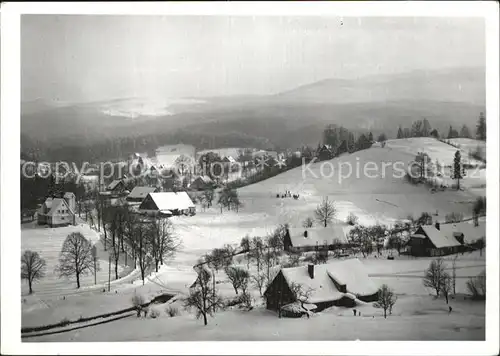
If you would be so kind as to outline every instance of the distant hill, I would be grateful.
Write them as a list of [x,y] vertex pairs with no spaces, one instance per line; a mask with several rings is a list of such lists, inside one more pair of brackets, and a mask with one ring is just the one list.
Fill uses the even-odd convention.
[[485,105],[485,70],[481,68],[459,68],[452,69],[429,71],[416,71],[400,74],[370,76],[358,79],[327,79],[280,93],[274,97],[279,100],[324,103],[360,103],[407,100],[421,101],[436,100],[446,102],[452,102],[467,103],[477,105]]
[[[321,134],[326,124],[335,123],[355,131],[373,131],[374,135],[384,132],[390,137],[395,137],[399,125],[410,127],[413,121],[425,118],[442,133],[447,133],[450,124],[458,128],[466,123],[473,132],[479,113],[485,110],[485,85],[484,70],[471,68],[433,71],[417,71],[408,73],[367,77],[356,80],[328,79],[273,95],[200,98],[190,98],[184,102],[174,102],[166,108],[158,104],[162,111],[157,115],[128,115],[125,110],[142,105],[136,98],[118,99],[107,101],[65,106],[40,100],[21,104],[21,134],[38,144],[83,146],[100,143],[122,137],[147,137],[152,135],[167,134],[174,138],[176,130],[192,133],[195,142],[197,135],[210,135],[240,137],[257,142],[265,142],[268,147],[294,148],[304,144],[317,144],[321,139]],[[233,140],[226,143],[231,146],[239,144]],[[111,106],[115,115],[108,115]],[[159,145],[177,142],[158,142]]]

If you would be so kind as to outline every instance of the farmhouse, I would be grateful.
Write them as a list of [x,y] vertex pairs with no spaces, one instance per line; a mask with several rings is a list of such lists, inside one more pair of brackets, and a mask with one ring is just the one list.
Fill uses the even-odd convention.
[[75,194],[68,192],[64,194],[63,198],[56,198],[50,197],[45,200],[37,214],[37,220],[39,225],[48,225],[51,227],[63,226],[76,224],[75,209]]
[[133,188],[133,189],[130,193],[126,198],[127,203],[128,202],[142,202],[146,197],[149,193],[153,193],[158,191],[158,188],[152,187],[145,187],[137,186]]
[[118,180],[114,180],[106,187],[106,191],[109,192],[114,195],[121,194],[126,190],[125,185],[122,179]]
[[325,144],[318,148],[316,155],[319,159],[320,160],[325,160],[332,159],[334,156],[334,151],[332,146]]
[[478,226],[474,226],[474,224],[469,222],[460,222],[462,223],[442,224],[440,226],[440,231],[447,235],[452,235],[456,240],[462,244],[467,245],[474,244],[478,240],[482,238],[486,238],[486,226],[485,222],[479,222]]
[[357,259],[349,259],[347,260],[337,261],[326,264],[315,265],[311,264],[304,266],[289,268],[282,268],[274,278],[264,294],[267,309],[279,311],[282,306],[296,302],[297,298],[293,291],[295,286],[300,286],[303,291],[309,291],[308,296],[303,296],[303,302],[317,305],[315,311],[319,311],[332,306],[340,306],[351,307],[355,305],[355,298],[369,303],[378,299],[378,288],[371,280],[361,261]]
[[461,249],[462,243],[456,239],[451,229],[447,229],[441,230],[441,226],[438,222],[434,225],[422,225],[410,236],[410,240],[408,244],[410,254],[416,256],[441,256],[456,253]]
[[139,206],[139,211],[145,212],[158,213],[168,215],[195,215],[195,206],[186,192],[160,192],[158,193],[149,193]]
[[345,245],[349,243],[347,237],[349,230],[353,228],[347,224],[346,226],[339,224],[335,224],[325,227],[303,228],[288,228],[284,237],[284,248],[286,251],[295,252],[299,251],[303,252],[307,251],[311,251],[324,246],[341,245]]
[[213,185],[213,181],[209,176],[205,175],[204,176],[200,176],[195,179],[190,185],[190,188],[196,190],[204,190],[209,188]]

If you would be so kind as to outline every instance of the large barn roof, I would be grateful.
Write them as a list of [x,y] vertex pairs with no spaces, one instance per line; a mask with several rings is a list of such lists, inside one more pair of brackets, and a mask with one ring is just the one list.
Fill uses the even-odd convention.
[[[348,243],[347,235],[352,227],[348,225],[335,224],[325,227],[303,228],[289,228],[290,238],[293,246],[295,247],[324,245],[325,241],[330,245],[334,240],[338,240],[344,244]],[[303,236],[305,231],[307,231],[307,237]]]
[[346,292],[354,295],[367,296],[377,293],[378,288],[370,279],[367,272],[362,263],[357,259],[349,259],[347,260],[337,261],[326,264],[314,265],[314,278],[309,277],[308,266],[304,266],[289,268],[280,269],[288,285],[295,283],[301,285],[304,290],[311,289],[312,291],[310,296],[307,300],[308,303],[318,303],[337,300],[345,296],[347,294],[338,290],[334,281],[341,285],[346,285]]
[[457,235],[464,234],[464,243],[472,243],[481,238],[486,238],[486,222],[479,222],[478,227],[474,226],[473,222],[460,222],[462,223],[444,224],[440,224],[440,229],[444,234],[448,236],[452,236],[456,237]]
[[159,193],[149,193],[149,194],[158,208],[158,210],[183,210],[196,207],[186,192],[161,192]]
[[453,234],[449,234],[444,231],[438,229],[433,225],[429,225],[427,226],[421,226],[422,229],[437,249],[438,248],[453,247],[462,245],[454,238]]

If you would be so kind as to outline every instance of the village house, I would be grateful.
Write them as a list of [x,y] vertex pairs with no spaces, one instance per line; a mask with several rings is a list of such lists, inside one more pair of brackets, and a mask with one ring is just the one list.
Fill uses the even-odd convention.
[[440,229],[442,225],[438,222],[434,225],[425,225],[419,226],[415,232],[410,235],[410,239],[408,243],[409,253],[414,256],[440,256],[457,253],[462,250],[463,242],[463,238],[461,242],[454,236],[459,237],[460,234],[455,235],[453,230],[449,228]]
[[288,228],[284,236],[284,247],[285,251],[294,252],[303,252],[326,248],[327,250],[332,248],[332,246],[344,246],[349,244],[348,237],[347,239],[348,233],[353,227],[349,225],[345,225],[338,223],[326,227],[300,228]]
[[123,179],[116,179],[111,182],[107,187],[106,185],[106,189],[104,192],[100,192],[101,195],[114,197],[121,196],[128,194],[127,190],[126,192],[126,187]]
[[304,291],[310,291],[303,302],[316,305],[315,311],[320,311],[332,306],[338,306],[351,307],[355,306],[355,299],[370,302],[376,301],[378,296],[378,288],[371,280],[361,261],[357,259],[347,259],[319,265],[310,264],[306,266],[283,268],[279,271],[266,290],[264,294],[267,309],[278,311],[284,306],[298,301],[293,291],[295,286],[299,286]]
[[190,185],[189,188],[195,190],[204,190],[209,188],[213,186],[214,184],[213,180],[208,176],[206,175],[205,175],[197,177]]
[[316,153],[316,157],[317,156],[319,160],[328,160],[333,158],[334,156],[334,151],[332,146],[330,145],[323,144],[321,147],[319,147]]
[[471,222],[465,222],[445,224],[440,224],[440,229],[444,234],[451,235],[459,242],[464,245],[471,245],[475,244],[478,240],[482,238],[486,239],[486,223],[483,221],[478,223],[477,227]]
[[194,215],[196,211],[194,204],[186,192],[160,192],[156,193],[149,193],[139,206],[138,210],[141,212],[159,214],[167,216],[176,215]]
[[75,207],[75,194],[68,192],[64,194],[63,198],[48,197],[37,212],[37,221],[39,225],[48,225],[51,227],[63,226],[76,224]]
[[133,189],[130,193],[126,198],[126,202],[138,203],[142,202],[146,197],[149,193],[153,193],[158,192],[158,188],[152,187],[135,186]]

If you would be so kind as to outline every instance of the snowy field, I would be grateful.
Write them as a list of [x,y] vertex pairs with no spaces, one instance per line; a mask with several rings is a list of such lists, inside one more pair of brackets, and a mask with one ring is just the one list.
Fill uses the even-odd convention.
[[[238,189],[243,206],[238,212],[222,210],[217,205],[204,211],[197,205],[197,215],[173,217],[172,222],[182,244],[181,250],[156,274],[149,277],[143,287],[141,281],[114,286],[111,293],[99,293],[72,297],[65,300],[52,300],[47,306],[23,311],[22,326],[35,326],[83,316],[90,316],[130,307],[133,293],[152,295],[167,291],[185,292],[196,277],[192,267],[199,257],[216,247],[226,244],[238,244],[244,236],[265,236],[283,222],[298,228],[306,217],[313,217],[316,207],[326,195],[334,202],[338,211],[337,218],[343,221],[351,212],[358,216],[361,224],[385,223],[390,224],[411,214],[416,217],[425,211],[438,214],[436,218],[443,221],[446,214],[459,211],[466,217],[471,215],[473,203],[482,190],[448,190],[432,194],[424,185],[415,186],[396,176],[394,162],[407,163],[414,159],[418,146],[415,140],[405,146],[403,139],[384,148],[376,147],[334,159],[326,163],[321,162],[310,165],[308,170],[299,167],[269,179]],[[171,319],[166,317],[154,320],[124,319],[113,323],[42,338],[43,341],[151,340],[282,340],[303,339],[326,340],[381,339],[401,340],[420,339],[484,339],[484,303],[469,303],[462,301],[456,313],[448,315],[444,301],[433,301],[429,291],[422,285],[421,276],[431,260],[402,257],[393,261],[372,258],[362,259],[377,284],[386,283],[400,295],[401,312],[395,311],[395,316],[377,325],[377,333],[373,333],[371,314],[356,319],[348,318],[350,311],[346,312],[345,321],[356,332],[346,330],[337,321],[343,315],[329,315],[325,312],[308,320],[280,320],[274,314],[257,307],[252,312],[228,311],[217,315],[217,328],[212,320],[206,328],[190,314]],[[457,293],[464,293],[467,277],[478,275],[484,268],[484,258],[474,253],[459,256],[457,275]],[[310,337],[304,329],[298,331],[295,322],[308,322],[316,332]],[[299,200],[276,198],[276,194],[287,191],[300,195]],[[224,295],[235,294],[229,284],[220,284],[220,288]],[[379,168],[363,175],[363,168],[369,161]],[[433,144],[445,150],[450,146],[433,139]],[[255,325],[260,322],[259,331],[250,331]],[[350,164],[353,173],[348,176],[346,169]],[[369,312],[380,318],[380,310]],[[435,148],[435,152],[444,157],[444,153]],[[357,165],[361,167],[361,173],[357,174]],[[234,328],[235,322],[243,328]],[[253,296],[258,300],[258,292]],[[412,327],[404,325],[411,322]]]
[[[87,224],[80,221],[77,226],[72,226],[52,228],[38,225],[35,222],[21,225],[21,251],[30,250],[38,252],[41,257],[45,259],[47,265],[45,277],[39,281],[35,282],[33,286],[34,294],[29,297],[27,283],[22,282],[22,297],[26,299],[26,303],[22,308],[29,309],[35,305],[49,299],[71,294],[83,292],[90,287],[94,286],[94,274],[82,276],[80,280],[81,286],[80,290],[76,290],[76,278],[60,278],[54,271],[58,262],[59,257],[64,241],[69,234],[75,232],[81,232],[91,243],[96,245],[100,269],[97,274],[97,284],[108,283],[108,254],[103,248],[102,244],[99,240],[99,235],[96,231],[91,229]],[[119,275],[122,276],[130,272],[130,268],[126,268],[122,265],[119,265]],[[112,267],[112,279],[114,279],[114,264]]]
[[479,147],[483,153],[483,157],[486,158],[486,143],[487,142],[478,140],[466,138],[456,138],[452,139],[449,139],[450,142],[456,145],[457,145],[467,156],[470,151],[474,152]]
[[[406,257],[390,261],[370,257],[360,260],[370,272],[371,277],[376,286],[386,282],[398,294],[398,300],[391,316],[383,321],[382,310],[375,308],[369,303],[360,303],[356,308],[362,315],[354,318],[350,308],[332,307],[307,319],[279,319],[275,313],[264,309],[264,301],[256,290],[251,290],[256,307],[250,311],[231,309],[217,313],[206,327],[191,314],[183,309],[181,301],[175,301],[172,305],[179,309],[180,315],[173,318],[167,316],[166,310],[170,303],[151,306],[161,314],[157,319],[138,319],[134,316],[107,324],[85,328],[60,334],[50,335],[25,340],[42,342],[47,341],[185,341],[208,340],[212,341],[297,340],[484,340],[485,318],[485,304],[463,299],[466,277],[478,274],[484,267],[484,258],[475,253],[457,256],[457,297],[449,300],[454,312],[448,315],[448,307],[443,299],[435,299],[422,284],[423,271],[428,265],[431,259],[410,259]],[[188,287],[181,281],[188,278],[192,281],[196,275],[192,272],[165,268],[161,272],[159,278],[153,278],[146,285],[138,288],[132,293],[132,289],[122,289],[114,296],[104,294],[83,300],[71,308],[60,303],[57,311],[70,310],[73,318],[94,308],[94,314],[117,310],[118,306],[112,300],[124,302],[123,308],[128,307],[133,293],[141,294],[147,297],[167,290],[164,285],[170,283],[186,291]],[[226,298],[234,297],[235,293],[223,273],[219,273],[217,277],[219,293]],[[447,256],[447,267],[451,268],[451,256]],[[58,322],[56,315],[52,314],[48,318]]]

